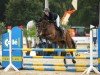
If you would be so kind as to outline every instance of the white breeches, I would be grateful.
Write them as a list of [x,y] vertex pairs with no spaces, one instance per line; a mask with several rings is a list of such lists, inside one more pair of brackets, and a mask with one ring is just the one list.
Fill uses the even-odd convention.
[[57,28],[58,27],[60,26],[60,18],[58,14],[56,21]]

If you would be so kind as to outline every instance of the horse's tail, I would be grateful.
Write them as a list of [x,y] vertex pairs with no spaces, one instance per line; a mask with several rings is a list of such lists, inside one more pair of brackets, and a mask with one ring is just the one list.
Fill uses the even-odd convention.
[[72,45],[73,43],[73,48],[76,48],[76,45],[74,41],[72,40],[74,39],[71,39]]

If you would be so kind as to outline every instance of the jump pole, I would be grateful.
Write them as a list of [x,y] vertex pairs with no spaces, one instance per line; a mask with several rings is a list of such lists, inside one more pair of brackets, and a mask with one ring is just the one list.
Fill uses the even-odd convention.
[[8,29],[9,37],[9,64],[4,70],[4,71],[8,71],[11,67],[12,68],[16,71],[20,71],[12,64],[12,33],[11,28]]
[[[85,70],[81,75],[87,75],[85,74],[89,75],[91,71],[93,71],[98,74],[100,75],[100,73],[93,65],[93,35],[92,28],[93,28],[91,24],[90,27],[90,67]],[[98,36],[97,38],[99,38]]]

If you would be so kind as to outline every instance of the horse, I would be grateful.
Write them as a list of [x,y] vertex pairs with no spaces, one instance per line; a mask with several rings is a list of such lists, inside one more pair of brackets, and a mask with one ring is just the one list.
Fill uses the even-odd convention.
[[[61,34],[61,33],[57,28],[53,22],[48,22],[48,21],[43,19],[42,21],[37,24],[37,28],[38,36],[40,37],[44,37],[52,42],[56,42],[58,44],[59,48],[63,48],[64,46],[64,45],[68,47],[69,49],[74,48],[75,48],[75,44],[73,40],[70,35],[68,30],[64,30],[63,34]],[[73,59],[72,58],[72,62],[75,64],[77,62]],[[67,55],[66,54],[66,52],[63,52],[62,55]],[[64,64],[66,64],[66,59],[64,59]],[[73,52],[71,52],[70,53],[73,57]],[[63,54],[63,53],[64,53],[65,54]]]

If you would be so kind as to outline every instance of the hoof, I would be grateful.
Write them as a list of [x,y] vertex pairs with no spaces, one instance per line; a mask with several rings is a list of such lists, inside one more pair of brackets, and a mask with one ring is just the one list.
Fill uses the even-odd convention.
[[66,68],[69,67],[65,64],[67,64],[66,61],[66,59],[64,59],[64,63]]
[[64,64],[66,64],[66,59],[64,59]]
[[75,65],[76,61],[73,59],[72,60],[72,61]]
[[30,56],[30,52],[26,52],[26,56]]

